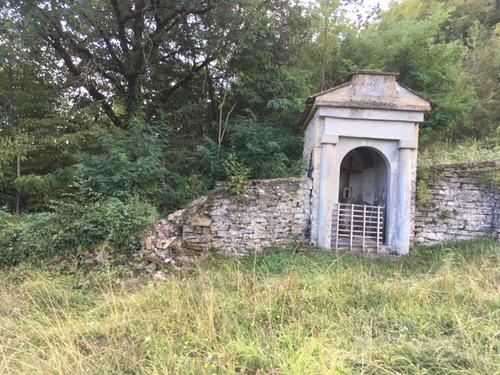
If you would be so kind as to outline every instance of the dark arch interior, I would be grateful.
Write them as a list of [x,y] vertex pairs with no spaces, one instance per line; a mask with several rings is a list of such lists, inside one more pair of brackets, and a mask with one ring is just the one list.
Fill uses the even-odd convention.
[[349,152],[342,161],[340,172],[340,184],[339,199],[340,203],[362,204],[369,205],[385,205],[387,197],[387,183],[388,173],[385,161],[381,155],[376,151],[367,147],[360,147]]

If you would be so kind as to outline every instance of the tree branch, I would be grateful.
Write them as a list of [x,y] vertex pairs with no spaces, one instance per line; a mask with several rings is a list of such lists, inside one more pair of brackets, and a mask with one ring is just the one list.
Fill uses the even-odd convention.
[[125,25],[126,20],[123,18],[118,2],[118,0],[110,0],[115,16],[117,24],[119,40],[120,46],[124,54],[129,52],[128,44],[128,41],[126,36]]
[[202,69],[216,59],[212,56],[205,59],[202,63],[198,65],[193,67],[189,72],[188,74],[167,90],[165,92],[164,96],[167,98],[171,96],[180,88],[187,82],[197,75]]
[[117,55],[111,43],[110,39],[106,34],[102,28],[96,23],[92,21],[91,17],[87,16],[86,13],[82,12],[83,17],[92,25],[96,28],[99,34],[104,41],[108,50],[109,53],[113,61],[116,65],[118,69],[119,73],[126,75],[126,69],[123,63]]
[[[106,97],[98,90],[94,83],[86,80],[83,85],[87,90],[93,99],[99,103],[103,109],[106,114],[115,125],[121,128],[124,127],[123,123],[113,110],[110,104],[106,101]],[[71,74],[75,77],[81,77],[82,73],[80,69],[74,64],[71,57],[62,44],[59,38],[53,36],[49,36],[44,39],[56,50],[56,52],[60,55]]]

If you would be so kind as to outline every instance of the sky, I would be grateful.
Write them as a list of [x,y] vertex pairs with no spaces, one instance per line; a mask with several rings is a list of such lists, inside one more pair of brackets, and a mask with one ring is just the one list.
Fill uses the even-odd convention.
[[[379,4],[381,9],[383,10],[387,10],[388,9],[391,2],[396,2],[399,0],[364,0],[362,9],[364,14],[368,14],[370,10],[378,4]],[[346,16],[354,21],[356,17],[355,7],[349,6],[345,8],[347,9],[347,11]]]
[[[364,14],[368,14],[371,9],[379,3],[381,10],[387,10],[392,2],[398,2],[402,0],[364,0],[362,8]],[[354,19],[356,18],[355,6],[348,6],[345,8],[347,11],[346,17]],[[298,0],[304,4],[311,4],[316,3],[316,0]]]
[[379,3],[382,9],[385,10],[387,9],[389,5],[392,0],[366,0],[363,2],[367,5],[365,6],[371,7]]

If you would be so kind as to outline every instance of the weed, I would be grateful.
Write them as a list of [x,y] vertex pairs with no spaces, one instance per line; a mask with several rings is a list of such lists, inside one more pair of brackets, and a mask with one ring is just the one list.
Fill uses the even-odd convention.
[[452,216],[452,212],[448,210],[443,210],[439,212],[438,217],[441,220],[447,220],[451,218]]

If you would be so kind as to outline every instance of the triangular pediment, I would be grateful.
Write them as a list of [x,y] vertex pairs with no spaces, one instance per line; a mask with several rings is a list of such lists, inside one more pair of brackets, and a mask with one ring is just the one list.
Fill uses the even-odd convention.
[[396,81],[397,74],[378,71],[363,71],[352,74],[346,82],[338,86],[318,93],[310,97],[307,102],[307,107],[305,112],[301,119],[302,124],[305,120],[309,112],[316,108],[324,106],[337,107],[359,108],[423,112],[427,112],[431,110],[433,103],[417,92]]
[[419,94],[396,81],[396,75],[391,73],[375,72],[368,73],[361,72],[352,75],[350,79],[345,83],[332,89],[317,94],[313,96],[316,105],[324,105],[343,106],[363,108],[374,108],[400,110],[427,111],[431,110],[431,102]]

